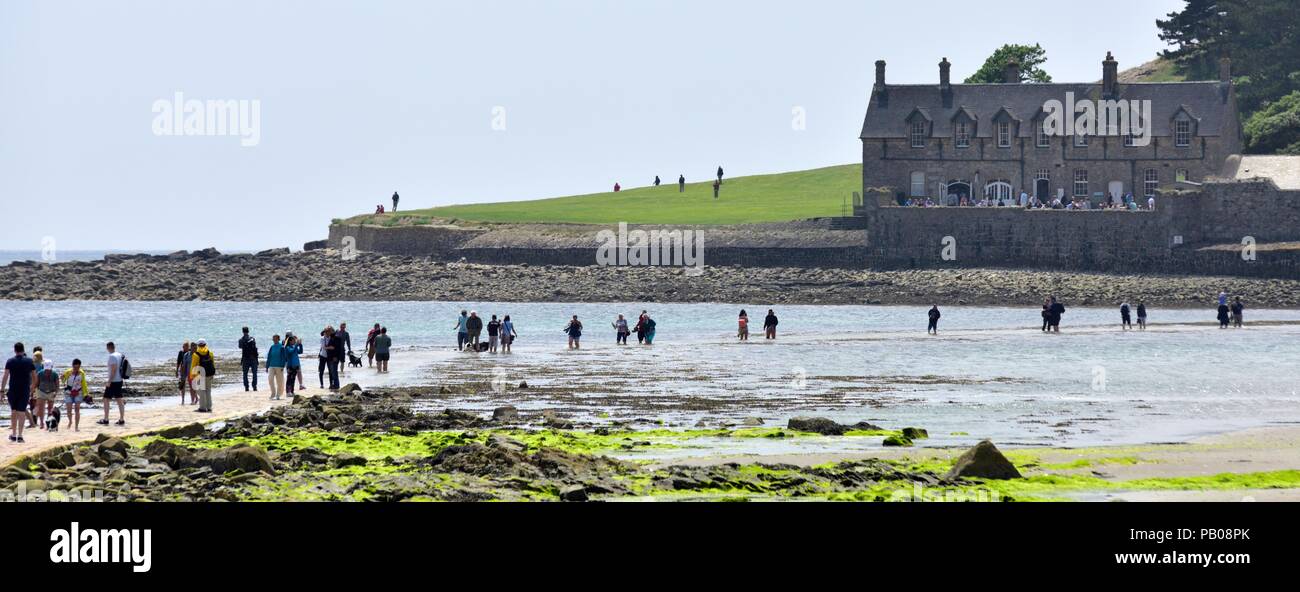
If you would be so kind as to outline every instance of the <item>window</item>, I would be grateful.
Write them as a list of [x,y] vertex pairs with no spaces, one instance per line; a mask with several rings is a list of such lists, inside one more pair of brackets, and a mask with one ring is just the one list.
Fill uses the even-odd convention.
[[1039,169],[1035,175],[1035,180],[1050,180],[1050,169]]
[[1011,200],[1012,192],[1012,188],[1010,184],[1003,180],[997,180],[986,185],[985,190],[985,197],[995,203],[1007,202]]
[[970,145],[970,137],[969,124],[964,122],[955,124],[954,139],[955,137],[955,144],[957,148],[968,148]]
[[911,128],[911,147],[916,148],[923,148],[926,144],[926,123],[923,121],[917,121],[912,123]]
[[1050,140],[1042,120],[1036,122],[1037,147],[1050,147]]
[[1144,196],[1149,197],[1154,197],[1159,185],[1159,170],[1152,168],[1150,169],[1146,169],[1144,173]]
[[998,146],[1001,147],[1006,148],[1011,146],[1011,137],[1010,122],[1002,122],[998,124]]
[[1089,144],[1089,140],[1088,136],[1077,132],[1074,136],[1074,145],[1077,147],[1087,147]]
[[1136,146],[1135,137],[1129,133],[1125,133],[1123,136],[1123,145],[1126,147],[1132,147]]
[[1089,193],[1088,173],[1086,169],[1077,169],[1074,173],[1074,188],[1073,195],[1077,197],[1087,197]]
[[1191,140],[1191,123],[1189,120],[1182,119],[1175,121],[1175,142],[1177,147],[1185,147],[1190,146]]
[[1189,181],[1188,170],[1186,169],[1177,169],[1175,175],[1175,182],[1185,182]]
[[922,197],[926,196],[926,190],[925,186],[926,182],[924,173],[920,171],[911,172],[911,190],[910,195],[913,197]]

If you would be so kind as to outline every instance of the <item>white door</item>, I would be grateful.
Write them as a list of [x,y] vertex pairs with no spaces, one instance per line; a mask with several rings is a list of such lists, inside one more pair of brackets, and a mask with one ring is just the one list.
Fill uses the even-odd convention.
[[1115,204],[1119,204],[1123,203],[1123,197],[1124,193],[1123,188],[1124,186],[1122,181],[1110,181],[1108,188],[1108,192],[1111,199],[1111,203]]

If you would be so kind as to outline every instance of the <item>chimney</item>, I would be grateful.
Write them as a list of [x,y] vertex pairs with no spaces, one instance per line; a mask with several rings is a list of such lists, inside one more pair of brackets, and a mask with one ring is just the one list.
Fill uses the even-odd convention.
[[1004,73],[1004,82],[1010,84],[1018,84],[1021,82],[1020,71],[1020,65],[1016,59],[1012,58],[1006,63]]
[[951,86],[950,79],[950,69],[951,65],[945,56],[939,64],[940,80],[940,86],[945,89]]
[[1109,50],[1103,63],[1103,96],[1106,98],[1113,98],[1118,96],[1118,63]]
[[1224,57],[1219,60],[1219,78],[1220,82],[1228,83],[1232,83],[1232,76],[1231,61],[1229,57]]
[[875,63],[875,84],[876,90],[882,90],[886,84],[886,79],[885,75],[886,69],[886,62],[883,60],[877,60]]

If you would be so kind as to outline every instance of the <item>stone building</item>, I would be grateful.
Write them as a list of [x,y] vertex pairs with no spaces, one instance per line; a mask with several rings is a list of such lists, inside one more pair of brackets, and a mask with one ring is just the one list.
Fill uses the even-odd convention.
[[[1141,203],[1160,188],[1181,181],[1200,182],[1221,172],[1228,156],[1241,153],[1242,139],[1229,62],[1222,62],[1219,82],[1121,83],[1118,79],[1118,63],[1107,53],[1101,83],[1021,83],[1018,64],[1009,64],[1001,84],[953,84],[950,80],[951,65],[945,57],[940,63],[938,84],[887,84],[885,61],[876,61],[876,78],[860,137],[863,150],[863,186],[866,193],[885,188],[892,194],[931,199],[941,205],[952,205],[954,197],[1009,199],[1023,192],[1049,202],[1054,198],[1099,200],[1131,194]],[[1045,104],[1052,100],[1064,102],[1069,92],[1077,99],[1151,101],[1150,141],[1144,145],[1127,135],[1052,135],[1047,133]]]

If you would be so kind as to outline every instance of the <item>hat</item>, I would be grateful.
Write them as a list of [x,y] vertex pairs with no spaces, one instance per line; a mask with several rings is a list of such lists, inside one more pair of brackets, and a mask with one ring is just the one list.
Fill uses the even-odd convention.
[[44,369],[47,370],[51,370],[55,367],[52,361],[45,361],[43,365]]
[[205,346],[207,345],[205,340],[201,339],[197,341],[197,344],[200,346]]

